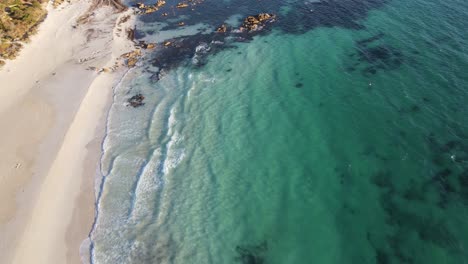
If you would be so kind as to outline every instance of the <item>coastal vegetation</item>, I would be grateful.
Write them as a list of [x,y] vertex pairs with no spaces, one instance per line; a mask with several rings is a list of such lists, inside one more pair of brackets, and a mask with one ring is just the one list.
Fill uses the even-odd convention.
[[4,59],[11,59],[15,57],[22,46],[22,43],[28,40],[29,36],[34,32],[40,22],[45,18],[47,13],[44,7],[45,0],[2,0],[0,3],[0,65],[4,64]]

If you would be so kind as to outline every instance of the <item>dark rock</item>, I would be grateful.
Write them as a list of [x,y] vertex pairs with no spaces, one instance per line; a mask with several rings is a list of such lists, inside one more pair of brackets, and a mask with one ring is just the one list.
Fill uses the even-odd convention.
[[142,94],[138,94],[134,96],[133,96],[127,101],[129,104],[131,106],[135,108],[139,107],[144,105],[143,101],[145,98]]

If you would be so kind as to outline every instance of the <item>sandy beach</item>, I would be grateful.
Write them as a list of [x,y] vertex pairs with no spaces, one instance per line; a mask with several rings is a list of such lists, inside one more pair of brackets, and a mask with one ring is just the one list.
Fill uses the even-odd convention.
[[49,3],[47,18],[16,59],[8,62],[0,71],[0,122],[2,126],[0,136],[0,263],[81,263],[80,258],[86,259],[86,255],[80,256],[80,246],[87,237],[94,219],[94,184],[101,154],[101,144],[104,133],[106,113],[112,98],[112,89],[126,71],[125,67],[114,67],[121,62],[120,55],[131,50],[134,44],[124,35],[126,27],[131,27],[134,22],[132,17],[123,23],[118,23],[122,17],[131,14],[131,10],[118,13],[110,7],[103,7],[93,11],[87,22],[78,24],[77,20],[90,9],[91,2],[77,0],[54,9]]

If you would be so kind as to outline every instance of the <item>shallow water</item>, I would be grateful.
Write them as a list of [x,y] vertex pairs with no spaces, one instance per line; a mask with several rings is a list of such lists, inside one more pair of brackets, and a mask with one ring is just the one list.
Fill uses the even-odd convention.
[[[157,50],[129,72],[115,92],[114,103],[109,113],[102,165],[103,182],[98,188],[99,215],[92,236],[92,263],[99,263],[406,263],[468,263],[468,109],[467,104],[468,34],[468,3],[461,1],[423,0],[309,1],[207,1],[197,4],[194,11],[171,9],[175,2],[169,0],[167,8],[183,18],[188,27],[174,32],[175,24],[157,24],[166,19],[157,14],[141,17],[138,34],[141,39],[162,41],[166,38],[182,43],[179,49]],[[278,13],[278,19],[260,34],[221,36],[211,31],[226,19],[234,22],[240,17],[261,12]],[[136,109],[125,105],[128,99],[139,92],[145,96],[144,105]],[[195,35],[197,28],[207,28]]]

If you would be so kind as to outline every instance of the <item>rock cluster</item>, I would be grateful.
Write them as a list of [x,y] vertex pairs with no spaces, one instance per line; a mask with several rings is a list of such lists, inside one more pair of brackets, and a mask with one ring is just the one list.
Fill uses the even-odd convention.
[[128,104],[133,107],[136,108],[144,105],[143,99],[144,101],[145,97],[141,94],[138,94],[131,97],[131,98],[127,100]]
[[145,5],[144,3],[140,2],[137,3],[136,6],[140,11],[140,12],[144,14],[149,14],[158,11],[159,9],[160,8],[166,4],[167,3],[163,0],[159,0],[153,5]]
[[130,67],[130,68],[135,66],[138,61],[139,57],[141,57],[141,50],[139,49],[137,49],[135,50],[124,54],[120,57],[127,59],[127,66]]
[[136,45],[135,43],[135,47],[145,49],[153,49],[157,46],[156,45],[155,43],[148,43],[145,41],[139,41]]
[[[236,29],[232,31],[237,33],[244,32],[256,31],[260,30],[268,23],[274,22],[275,18],[276,20],[276,15],[267,13],[260,13],[260,14],[252,16],[247,16],[249,17],[245,18],[243,23],[240,27],[239,29]],[[218,33],[226,33],[228,30],[227,25],[223,24],[215,30]]]
[[265,13],[261,13],[255,16],[249,16],[244,20],[243,24],[239,30],[243,30],[247,29],[249,31],[253,31],[261,29],[265,24],[269,22],[273,22],[277,15]]

